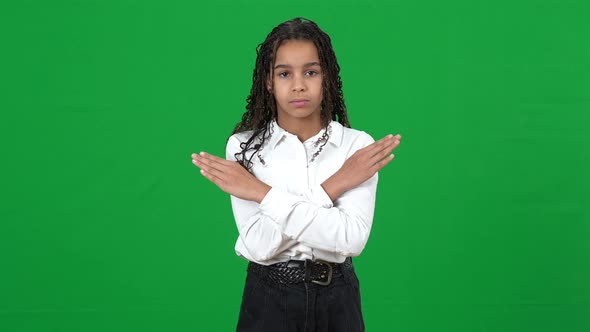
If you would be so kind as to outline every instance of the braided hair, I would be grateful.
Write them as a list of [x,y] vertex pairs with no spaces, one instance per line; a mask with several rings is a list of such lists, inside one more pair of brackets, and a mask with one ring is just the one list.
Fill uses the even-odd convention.
[[[276,102],[272,93],[267,90],[267,80],[270,76],[274,81],[273,69],[276,57],[276,52],[283,42],[290,40],[308,40],[313,42],[316,46],[323,74],[322,85],[321,118],[322,126],[326,127],[332,120],[336,120],[345,127],[350,127],[343,96],[341,79],[339,75],[340,69],[329,36],[312,21],[301,17],[298,17],[282,23],[275,27],[267,36],[264,42],[258,45],[256,49],[257,54],[256,63],[253,73],[253,83],[247,101],[246,111],[235,127],[230,136],[236,133],[252,130],[252,135],[247,141],[240,144],[241,151],[235,154],[236,160],[250,173],[252,165],[251,160],[264,144],[265,140],[270,136],[269,129],[270,122],[277,117]],[[246,161],[246,152],[253,150],[252,156]],[[254,144],[255,138],[261,135],[260,143]]]

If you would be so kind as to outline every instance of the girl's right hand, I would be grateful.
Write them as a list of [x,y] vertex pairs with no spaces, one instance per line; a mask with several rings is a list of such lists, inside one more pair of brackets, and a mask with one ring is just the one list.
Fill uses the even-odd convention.
[[399,134],[395,136],[389,135],[363,148],[356,151],[352,156],[347,159],[341,168],[337,172],[339,178],[344,184],[344,191],[352,189],[370,178],[383,167],[393,160],[394,156],[391,152],[400,144],[401,136]]

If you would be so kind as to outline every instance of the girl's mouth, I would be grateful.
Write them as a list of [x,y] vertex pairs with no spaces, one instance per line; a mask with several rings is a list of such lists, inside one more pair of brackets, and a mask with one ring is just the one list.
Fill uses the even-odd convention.
[[308,106],[306,105],[310,102],[307,100],[295,100],[290,102],[291,104],[298,108]]

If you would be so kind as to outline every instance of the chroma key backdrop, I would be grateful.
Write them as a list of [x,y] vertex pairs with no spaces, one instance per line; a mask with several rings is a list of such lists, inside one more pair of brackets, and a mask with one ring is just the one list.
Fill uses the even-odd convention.
[[330,35],[341,67],[344,94],[351,125],[378,139],[390,133],[404,136],[392,162],[380,171],[373,229],[364,252],[353,260],[360,280],[363,313],[368,331],[436,332],[590,332],[590,2],[581,0],[391,1],[380,0],[222,1],[57,0],[53,1],[5,1],[0,4],[0,140],[1,144],[0,267],[0,332],[235,331],[248,262],[235,255],[234,246],[238,235],[228,195],[207,180],[191,162],[190,153],[204,151],[224,157],[226,141],[245,110],[258,46],[274,26],[298,15],[313,20]]

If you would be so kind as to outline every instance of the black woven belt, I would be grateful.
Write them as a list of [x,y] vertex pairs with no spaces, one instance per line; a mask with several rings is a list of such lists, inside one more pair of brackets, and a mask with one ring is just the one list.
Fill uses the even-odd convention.
[[270,280],[276,283],[285,284],[290,284],[302,282],[310,282],[326,286],[330,284],[333,277],[341,276],[344,270],[353,270],[351,257],[347,257],[343,263],[335,263],[318,260],[292,260],[269,265],[262,265],[251,261],[248,266],[248,271],[253,273],[262,278]]

